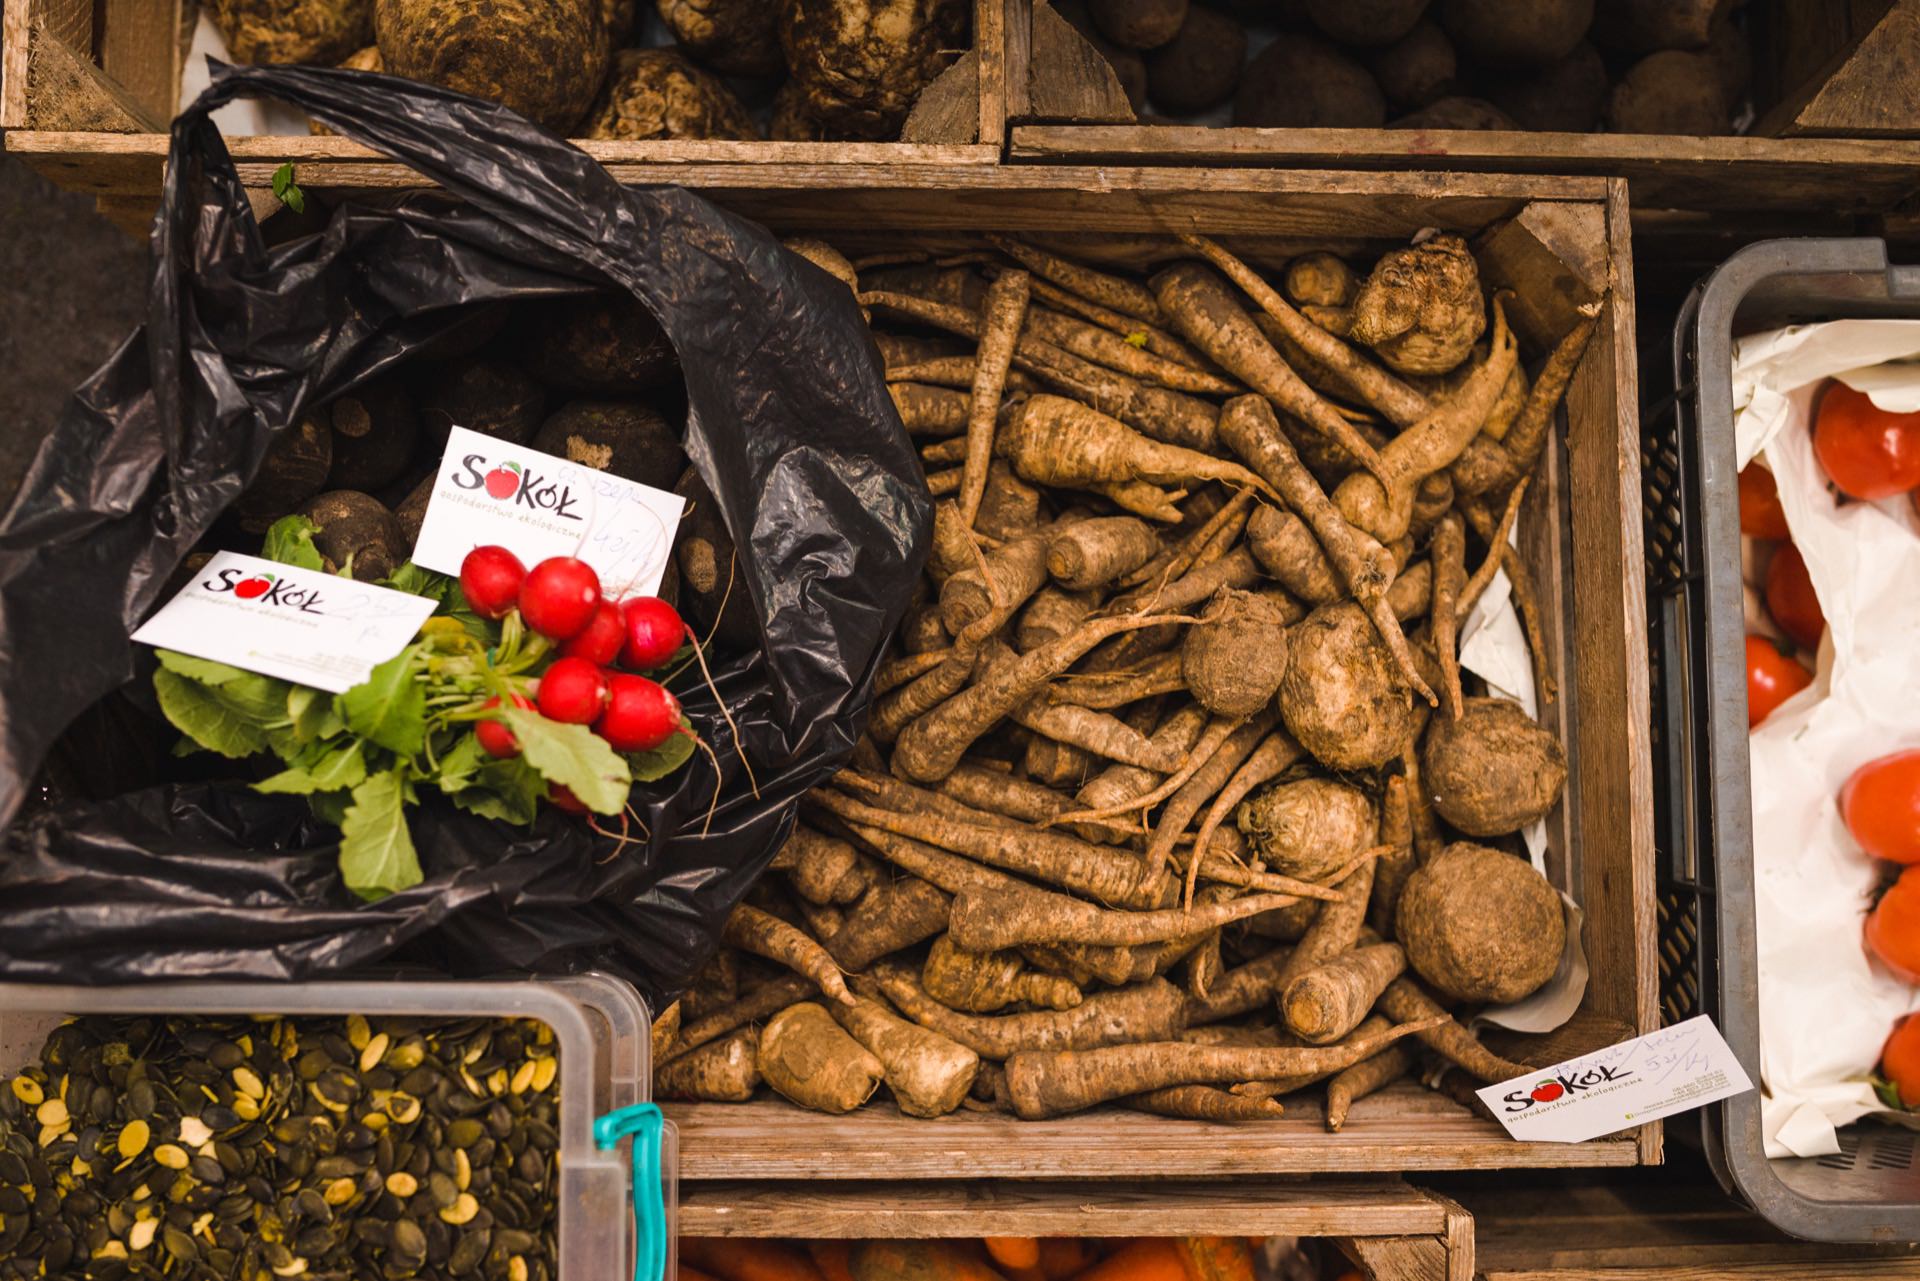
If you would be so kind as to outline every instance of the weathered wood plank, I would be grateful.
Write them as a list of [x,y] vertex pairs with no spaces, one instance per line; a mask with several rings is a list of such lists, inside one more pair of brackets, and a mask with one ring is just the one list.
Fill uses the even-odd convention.
[[1435,1237],[1359,1238],[1341,1237],[1336,1240],[1336,1245],[1374,1281],[1433,1281],[1451,1276],[1445,1241]]
[[149,113],[162,122],[174,116],[180,89],[183,50],[180,39],[181,0],[103,0],[97,40],[101,70]]
[[1045,2],[1034,4],[1031,16],[1031,52],[1027,78],[1027,100],[1024,115],[1042,119],[1081,122],[1131,122],[1136,117],[1108,60]]
[[1438,1241],[1450,1230],[1450,1205],[1395,1180],[1285,1182],[1255,1179],[1201,1184],[951,1180],[935,1182],[721,1182],[684,1184],[678,1215],[678,1232],[687,1236],[850,1238],[943,1238],[984,1236],[1287,1235],[1338,1235],[1362,1238],[1411,1236]]
[[0,4],[0,129],[24,128],[27,120],[27,82],[30,0],[3,0]]
[[102,72],[82,52],[51,32],[50,28],[35,21],[28,31],[27,88],[27,123],[31,128],[145,134],[164,128],[164,118],[155,115]]
[[1870,137],[1913,137],[1920,134],[1920,0],[1902,0],[1870,26],[1862,26],[1850,45],[1797,92],[1766,113],[1755,132],[1784,135]]

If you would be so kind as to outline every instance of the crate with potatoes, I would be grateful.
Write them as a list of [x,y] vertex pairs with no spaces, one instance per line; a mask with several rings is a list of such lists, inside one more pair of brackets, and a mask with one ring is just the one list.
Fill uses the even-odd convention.
[[1009,171],[982,231],[837,236],[937,505],[924,589],[876,674],[874,709],[848,769],[803,796],[793,834],[726,925],[721,950],[655,1028],[655,1091],[683,1127],[686,1178],[796,1177],[828,1147],[843,1178],[1067,1174],[1082,1142],[1141,1143],[1161,1169],[1307,1169],[1348,1147],[1361,1168],[1473,1164],[1633,1163],[1643,1134],[1570,1145],[1518,1145],[1453,1097],[1611,1043],[1648,1024],[1633,977],[1645,963],[1634,829],[1646,786],[1625,637],[1644,627],[1619,568],[1639,538],[1616,402],[1625,302],[1606,274],[1551,258],[1533,202],[1381,200],[1362,177],[1346,192],[1289,198],[1206,174],[1220,233],[1106,234],[1186,193],[1123,192],[1074,235],[1043,233],[1080,178],[1051,189]]

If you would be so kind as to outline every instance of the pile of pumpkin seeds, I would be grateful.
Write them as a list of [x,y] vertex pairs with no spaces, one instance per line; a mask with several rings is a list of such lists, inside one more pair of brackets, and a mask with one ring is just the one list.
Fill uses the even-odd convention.
[[557,1050],[550,1027],[528,1020],[366,1018],[82,1017],[51,1032],[39,1058],[0,1089],[0,1279],[218,1278],[222,1281],[403,1281],[407,1278],[474,1278],[480,1281],[554,1281],[556,1256]]

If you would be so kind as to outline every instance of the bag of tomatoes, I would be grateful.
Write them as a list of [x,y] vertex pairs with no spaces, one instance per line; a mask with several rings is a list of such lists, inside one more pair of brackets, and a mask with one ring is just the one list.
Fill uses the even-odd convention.
[[[685,988],[715,946],[725,918],[789,834],[800,796],[842,766],[859,738],[880,657],[918,582],[930,531],[930,500],[852,291],[750,223],[680,190],[623,188],[586,155],[496,105],[361,73],[260,66],[227,68],[176,123],[154,250],[149,320],[69,402],[0,523],[0,866],[0,967],[11,980],[99,982],[188,976],[304,980],[395,957],[463,973],[601,967],[624,974],[653,1002]],[[636,594],[569,554],[524,560],[492,544],[471,551],[456,580],[408,563],[435,472],[454,426],[683,497],[688,509],[659,590]],[[227,551],[432,598],[431,615],[403,651],[339,694],[129,640],[205,561]],[[269,95],[413,168],[439,187],[325,210],[312,192],[261,225],[209,114],[230,99]],[[516,463],[484,488],[542,501]],[[266,573],[236,586],[235,600],[276,590]]]

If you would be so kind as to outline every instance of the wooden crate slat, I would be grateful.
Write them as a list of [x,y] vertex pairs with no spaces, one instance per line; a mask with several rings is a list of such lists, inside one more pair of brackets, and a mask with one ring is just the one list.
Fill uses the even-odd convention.
[[684,1236],[848,1238],[945,1238],[981,1236],[1306,1235],[1442,1237],[1450,1228],[1448,1204],[1398,1182],[1284,1182],[1254,1179],[1223,1184],[941,1181],[858,1183],[826,1182],[720,1182],[683,1185],[676,1227]]
[[0,129],[22,129],[27,123],[27,74],[29,50],[29,0],[0,0]]
[[31,127],[100,131],[145,136],[164,127],[165,116],[152,112],[94,64],[85,52],[53,33],[49,27],[36,19],[29,27],[27,45],[27,125]]
[[180,40],[181,0],[104,0],[99,28],[99,60],[102,71],[154,117],[163,122],[171,119],[177,107],[184,49]]
[[1071,164],[1275,165],[1404,170],[1480,170],[1515,173],[1617,175],[1631,181],[1634,205],[1647,208],[1885,210],[1920,192],[1920,142],[1880,140],[1729,137],[1683,138],[1613,134],[1333,129],[1220,129],[1198,126],[1024,124],[1011,129],[1011,160]]

